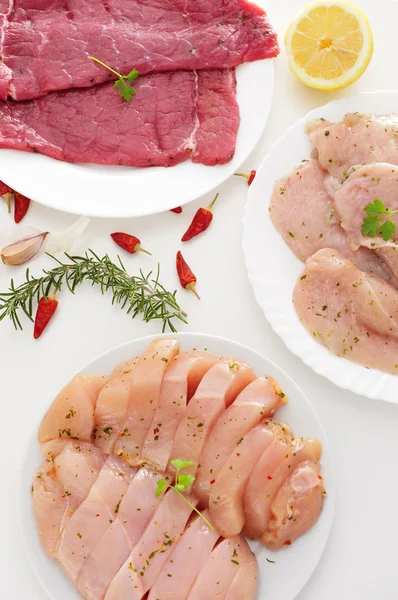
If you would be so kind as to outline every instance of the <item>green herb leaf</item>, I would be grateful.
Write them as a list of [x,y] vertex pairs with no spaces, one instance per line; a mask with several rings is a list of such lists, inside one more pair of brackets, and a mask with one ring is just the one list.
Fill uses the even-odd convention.
[[374,217],[384,213],[386,212],[386,209],[383,202],[379,199],[377,199],[372,203],[368,204],[365,209],[366,213],[370,216]]
[[135,88],[131,87],[126,81],[133,83],[136,81],[139,76],[139,72],[135,69],[126,75],[123,75],[107,65],[107,64],[98,59],[94,57],[89,57],[92,61],[100,65],[118,77],[117,81],[114,83],[114,87],[120,90],[120,95],[125,101],[130,102],[132,98],[136,93]]
[[135,69],[133,69],[129,74],[125,76],[126,79],[132,83],[133,83],[137,80],[139,76],[139,72]]
[[122,78],[120,78],[114,83],[114,87],[118,89],[119,89],[123,88],[125,84]]
[[178,477],[178,484],[184,486],[182,487],[187,488],[189,489],[193,484],[195,480],[195,477],[191,475],[187,474],[180,474]]
[[177,483],[174,485],[174,489],[180,492],[184,492],[185,490],[185,486],[182,484]]
[[368,216],[363,219],[363,223],[361,229],[363,235],[368,237],[375,238],[377,235],[379,230],[380,220],[380,219],[376,217]]
[[160,479],[157,484],[156,496],[159,497],[169,486],[168,482],[164,479]]
[[124,85],[123,88],[120,89],[120,95],[125,101],[130,102],[132,98],[135,94],[136,93],[134,89],[127,85]]
[[171,463],[175,468],[177,472],[188,466],[193,466],[195,463],[189,460],[188,460],[175,459],[171,461]]
[[390,241],[393,236],[393,235],[396,231],[396,225],[389,218],[387,221],[380,226],[380,233],[384,241]]

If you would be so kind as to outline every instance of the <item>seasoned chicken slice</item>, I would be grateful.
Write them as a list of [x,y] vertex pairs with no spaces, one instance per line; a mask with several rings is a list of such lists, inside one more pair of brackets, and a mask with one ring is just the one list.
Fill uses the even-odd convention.
[[178,354],[171,362],[164,376],[160,393],[160,400],[145,440],[140,462],[144,465],[148,465],[159,471],[165,471],[171,455],[175,434],[180,422],[185,415],[187,404],[191,399],[204,375],[219,361],[219,357],[209,352],[194,350]]
[[[256,378],[252,369],[243,362],[231,358],[220,361],[209,370],[203,378],[197,389],[195,394],[189,403],[184,417],[180,422],[175,437],[170,461],[174,459],[191,460],[194,464],[184,469],[184,473],[195,476],[206,438],[214,424],[223,412],[235,399],[242,390]],[[170,462],[168,468],[170,472],[174,472],[174,468]]]
[[228,600],[240,600],[241,596],[235,597],[232,592],[241,589],[243,577],[248,592],[243,596],[244,600],[254,600],[257,584],[257,561],[243,536],[237,536],[230,539],[224,539],[215,547],[199,574],[186,600]]
[[316,149],[320,165],[332,175],[342,181],[347,175],[352,166],[377,162],[387,162],[398,166],[398,115],[380,115],[355,113],[346,115],[343,121],[337,123],[321,122],[317,121],[310,123],[307,127],[311,143]]
[[203,505],[208,505],[211,491],[224,464],[235,448],[238,452],[245,435],[262,420],[273,415],[280,403],[285,403],[287,400],[285,395],[274,380],[270,377],[259,377],[245,388],[227,410],[223,412],[212,429],[207,439],[200,458],[200,466],[198,470],[193,490]]
[[374,273],[397,285],[398,281],[393,278],[389,269],[375,253],[367,248],[361,248],[356,252],[350,247],[350,241],[342,227],[333,207],[333,200],[328,191],[327,180],[327,174],[319,165],[317,161],[311,160],[296,169],[289,175],[276,182],[270,204],[270,216],[274,225],[286,243],[298,258],[304,262],[320,249],[331,247],[336,249],[343,255],[356,263],[363,270]]
[[297,282],[293,296],[294,306],[301,321],[313,338],[335,354],[367,367],[394,374],[398,374],[398,292],[383,280],[361,271],[351,262],[332,249],[326,249],[317,253],[308,260],[303,274]]
[[260,538],[267,529],[271,516],[271,508],[273,500],[286,479],[300,462],[307,460],[319,461],[322,449],[319,441],[315,439],[304,440],[292,438],[283,425],[280,431],[274,428],[274,442],[261,456],[252,472],[244,494],[245,524],[244,533],[250,537]]
[[87,497],[73,515],[64,530],[57,554],[57,558],[70,578],[75,582],[86,559],[116,517],[121,502],[136,471],[131,468],[123,461],[114,456],[109,456],[98,476]]
[[288,545],[309,530],[315,523],[322,511],[325,492],[319,465],[313,461],[307,461],[298,465],[285,481],[271,505],[272,517],[268,524],[268,528],[262,536],[262,542],[271,549],[275,550]]
[[[174,547],[181,538],[192,510],[190,506],[171,489],[165,494],[145,532],[133,550],[112,581],[105,596],[105,600],[140,600],[155,582]],[[195,504],[195,500],[188,497],[191,503]]]
[[95,444],[107,454],[112,453],[117,439],[122,431],[123,426],[127,415],[127,411],[132,393],[132,385],[134,369],[138,359],[135,358],[118,366],[112,374],[108,382],[99,393],[95,409],[93,437]]
[[[199,516],[196,516],[188,525],[182,537],[176,546],[165,564],[149,594],[148,600],[186,600],[189,593],[198,575],[212,551],[219,537],[217,530],[211,530]],[[208,511],[203,511],[203,515],[208,519],[210,518]]]
[[90,442],[93,430],[93,425],[94,421],[93,416],[94,410],[98,396],[101,390],[107,382],[107,378],[103,376],[78,374],[63,388],[54,401],[45,415],[39,428],[38,438],[40,443],[42,444],[53,439],[62,438],[67,438]]
[[248,481],[257,462],[264,452],[274,442],[273,429],[274,425],[271,421],[269,425],[260,424],[244,436],[239,446],[234,449],[226,461],[211,488],[209,507],[212,522],[223,537],[231,537],[238,534],[242,531],[245,521],[243,502],[243,496]]
[[132,373],[131,382],[131,393],[126,416],[120,435],[115,444],[114,452],[132,465],[138,465],[144,442],[160,399],[160,391],[164,375],[168,365],[177,355],[179,348],[178,341],[171,339],[161,338],[152,342],[149,347],[138,360]]

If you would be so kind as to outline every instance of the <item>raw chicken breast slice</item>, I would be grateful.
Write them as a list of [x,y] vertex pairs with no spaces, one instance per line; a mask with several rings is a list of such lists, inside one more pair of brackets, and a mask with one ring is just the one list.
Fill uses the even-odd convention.
[[[186,600],[222,600],[226,599],[236,577],[240,572],[243,566],[248,564],[252,564],[255,558],[243,536],[237,536],[230,539],[224,539],[216,546],[207,560],[199,574]],[[246,582],[248,590],[252,591],[254,583],[250,580],[251,576],[256,582],[257,574],[257,570],[249,569],[252,574],[247,573],[248,578]],[[251,600],[253,596],[249,594],[245,596],[245,600]]]
[[169,461],[177,428],[186,411],[187,404],[195,392],[200,382],[209,369],[219,361],[219,357],[211,353],[203,351],[182,352],[172,361],[165,374],[160,393],[160,400],[144,443],[141,459],[141,463],[160,471],[165,471]]
[[[111,583],[105,596],[105,600],[140,600],[155,582],[174,547],[180,540],[192,510],[190,506],[172,490],[168,490],[165,494],[145,532]],[[188,497],[191,503],[195,505],[195,499]]]
[[[373,163],[356,168],[344,183],[340,186],[335,195],[334,202],[336,210],[341,220],[342,226],[346,232],[354,250],[362,246],[370,248],[395,247],[398,241],[398,232],[393,233],[391,240],[385,241],[380,233],[375,237],[370,237],[362,233],[362,227],[365,217],[369,217],[364,209],[376,199],[381,199],[388,210],[396,210],[398,206],[398,167],[387,163]],[[390,220],[398,226],[398,215],[391,215]]]
[[75,582],[86,559],[110,525],[117,517],[120,504],[131,480],[135,473],[126,463],[114,456],[109,456],[88,496],[73,515],[63,532],[57,555],[58,560],[69,577]]
[[53,439],[62,438],[67,438],[90,442],[93,429],[93,418],[94,410],[98,395],[101,390],[107,382],[107,378],[102,376],[77,374],[58,395],[52,404],[44,417],[40,426],[38,436],[40,444],[42,444]]
[[[198,575],[209,556],[219,537],[219,535],[216,530],[210,530],[202,519],[197,515],[188,525],[181,539],[169,557],[151,590],[149,594],[148,600],[186,600],[187,597]],[[210,517],[208,511],[204,511],[203,514],[208,520]]]
[[129,373],[130,371],[137,362],[139,357],[137,356],[135,357],[122,362],[115,367],[111,374],[111,378],[116,378],[122,375]]
[[223,412],[236,398],[241,391],[256,378],[252,369],[243,362],[230,358],[219,362],[210,369],[203,378],[197,389],[195,394],[189,403],[184,417],[180,422],[175,436],[174,443],[168,468],[170,472],[174,472],[174,468],[170,462],[174,459],[189,460],[193,462],[193,466],[185,467],[183,472],[195,476],[206,438],[214,424]]
[[178,353],[179,348],[178,341],[171,339],[161,338],[152,342],[149,347],[139,359],[132,374],[131,383],[131,394],[126,416],[121,433],[115,444],[115,453],[132,465],[138,465],[144,442],[159,402],[161,386],[166,369],[168,365]]
[[314,525],[322,511],[325,491],[319,465],[312,461],[306,461],[298,466],[290,475],[281,488],[272,503],[271,509],[272,517],[268,524],[268,528],[262,536],[262,543],[271,549],[275,550],[288,545],[305,533]]
[[322,449],[319,441],[314,439],[305,440],[292,438],[281,430],[279,432],[276,424],[273,430],[275,439],[273,443],[264,453],[255,466],[253,470],[244,494],[245,527],[244,532],[248,537],[260,538],[268,526],[271,515],[271,505],[277,493],[286,479],[298,464],[306,460],[319,461]]
[[358,265],[360,269],[377,274],[398,287],[398,280],[393,277],[391,271],[381,259],[371,250],[367,248],[360,248],[356,253],[351,247],[346,233],[343,229],[333,207],[333,198],[328,194],[326,172],[319,165],[316,160],[312,160],[299,167],[289,175],[276,182],[270,204],[270,216],[274,225],[288,246],[301,261],[305,262],[308,258],[321,249],[330,247],[334,248]]
[[259,377],[247,386],[230,406],[220,417],[208,436],[200,458],[200,467],[197,472],[196,479],[193,489],[194,493],[199,499],[202,505],[208,505],[212,486],[217,479],[219,472],[234,449],[239,447],[245,435],[262,420],[273,415],[280,403],[285,403],[287,400],[285,395],[274,380],[269,377]]
[[294,306],[301,321],[313,338],[333,353],[369,368],[375,368],[385,372],[398,374],[398,292],[385,282],[378,278],[360,271],[352,262],[345,259],[334,250],[328,249],[317,253],[307,261],[306,269],[296,284],[293,296]]
[[[78,587],[83,596],[89,600],[102,599],[111,582],[128,557],[131,551],[138,542],[162,499],[156,496],[157,482],[162,476],[142,468],[134,476],[118,508],[116,519],[105,532],[86,560],[80,572],[78,583]],[[108,552],[111,547],[112,553]]]
[[42,447],[42,452],[46,458],[44,465],[36,474],[32,487],[33,505],[42,545],[46,552],[52,557],[56,555],[63,530],[73,514],[87,496],[105,461],[105,458],[101,451],[89,444],[69,441],[61,439],[49,442]]
[[273,427],[260,424],[243,438],[240,444],[231,454],[225,463],[212,486],[209,504],[211,519],[213,524],[223,537],[231,537],[238,534],[242,531],[245,521],[243,502],[244,491],[251,474],[257,462],[264,452],[274,442]]
[[258,586],[258,564],[254,553],[251,553],[244,562],[243,560],[238,572],[233,580],[231,585],[228,590],[225,600],[253,600],[256,598]]
[[398,115],[380,115],[355,113],[346,115],[343,121],[336,123],[309,123],[308,130],[310,140],[317,152],[320,165],[341,181],[345,178],[349,170],[352,166],[376,162],[386,162],[398,165],[398,148],[396,142],[396,138],[398,134]]
[[96,445],[100,448],[107,454],[111,454],[117,439],[121,433],[124,423],[126,419],[128,406],[132,395],[132,387],[133,375],[137,359],[133,359],[123,363],[123,367],[119,365],[114,372],[108,382],[101,391],[98,397],[95,409],[93,437]]

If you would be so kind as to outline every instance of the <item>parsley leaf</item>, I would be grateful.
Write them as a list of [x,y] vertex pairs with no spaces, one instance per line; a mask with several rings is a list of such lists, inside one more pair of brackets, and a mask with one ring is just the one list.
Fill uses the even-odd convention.
[[137,79],[139,76],[139,72],[135,69],[133,69],[129,74],[125,76],[126,79],[132,83],[134,83]]
[[178,477],[178,484],[183,486],[185,488],[190,488],[193,484],[195,480],[195,477],[191,475],[187,474],[180,474]]
[[386,212],[386,209],[383,202],[379,199],[377,199],[372,203],[368,204],[365,209],[368,215],[374,217]]
[[387,221],[380,226],[380,233],[384,241],[387,241],[391,239],[396,231],[396,225],[389,218]]
[[171,461],[171,463],[175,468],[177,472],[181,470],[186,467],[195,465],[194,464],[194,462],[189,460],[187,460],[175,459]]
[[98,59],[94,57],[90,57],[90,59],[108,70],[112,73],[117,76],[118,79],[114,82],[114,87],[119,90],[120,97],[129,103],[136,93],[136,89],[129,84],[135,82],[139,76],[139,72],[135,69],[126,75],[121,74],[104,63]]
[[373,203],[369,203],[365,208],[365,212],[370,216],[364,217],[361,229],[363,235],[368,237],[375,238],[380,234],[384,241],[388,241],[392,239],[394,234],[396,231],[396,225],[390,218],[391,215],[398,213],[398,210],[388,210],[382,200],[376,198]]
[[159,479],[157,485],[156,496],[159,497],[169,486],[169,485],[166,480],[167,479]]
[[376,217],[371,216],[363,218],[363,223],[361,229],[362,233],[364,236],[368,236],[372,238],[376,237],[378,233],[380,223],[380,219]]

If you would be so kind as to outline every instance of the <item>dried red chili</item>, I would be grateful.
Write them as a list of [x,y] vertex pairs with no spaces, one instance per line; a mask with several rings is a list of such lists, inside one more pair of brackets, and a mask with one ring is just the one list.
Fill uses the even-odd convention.
[[213,219],[212,209],[215,203],[218,198],[219,194],[217,193],[215,197],[211,203],[206,209],[202,207],[198,209],[188,229],[185,233],[181,239],[182,243],[188,241],[208,229]]
[[169,210],[171,211],[169,212],[173,212],[177,214],[181,214],[183,211],[182,207],[180,206],[177,207]]
[[247,182],[249,186],[251,185],[256,175],[256,170],[251,170],[249,174],[243,173],[235,173],[235,176],[243,177],[247,179]]
[[192,291],[196,295],[199,300],[200,298],[196,290],[196,285],[197,279],[196,277],[184,259],[180,251],[178,251],[176,257],[176,267],[180,282],[183,288]]
[[19,193],[14,191],[14,219],[15,223],[19,223],[23,219],[27,212],[29,208],[31,200],[25,196]]
[[38,339],[42,334],[45,329],[52,318],[58,306],[58,302],[55,298],[55,293],[49,296],[45,296],[40,299],[37,309],[34,325],[34,339]]
[[290,541],[292,540],[289,540],[285,541],[283,545],[286,546],[290,546],[292,542]]
[[141,247],[141,243],[140,239],[136,237],[126,233],[120,232],[116,232],[111,234],[110,234],[112,238],[115,242],[118,245],[126,251],[132,254],[136,253],[138,251],[143,252],[151,256],[150,252]]
[[0,196],[6,201],[8,209],[8,213],[12,212],[11,211],[11,202],[13,191],[8,185],[1,181],[0,182]]

